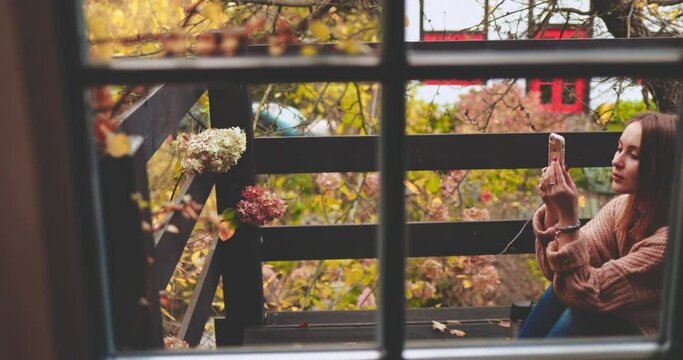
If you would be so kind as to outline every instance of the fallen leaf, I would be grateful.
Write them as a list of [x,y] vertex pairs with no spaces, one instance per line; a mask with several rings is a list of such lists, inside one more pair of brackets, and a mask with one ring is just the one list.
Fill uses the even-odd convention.
[[510,326],[510,321],[508,320],[500,320],[498,324],[498,325],[502,327],[509,328]]
[[105,152],[109,155],[115,158],[120,158],[129,154],[131,149],[131,146],[128,138],[125,134],[121,133],[110,133],[106,134],[105,141]]
[[306,321],[301,321],[297,326],[297,328],[307,328],[309,327],[309,323]]
[[226,241],[230,239],[234,234],[235,233],[235,229],[231,224],[230,222],[226,221],[222,221],[218,226],[218,231],[219,237],[222,241]]
[[463,337],[467,334],[465,332],[461,330],[454,329],[449,331],[450,333],[450,334],[454,335],[458,337]]
[[167,232],[174,234],[178,234],[179,232],[179,230],[177,226],[173,224],[169,224],[166,229]]
[[432,321],[432,329],[435,331],[445,332],[447,330],[447,326],[444,324],[436,321]]

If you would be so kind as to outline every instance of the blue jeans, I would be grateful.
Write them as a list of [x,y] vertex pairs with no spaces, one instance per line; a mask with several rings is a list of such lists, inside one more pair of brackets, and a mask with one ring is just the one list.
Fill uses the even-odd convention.
[[625,319],[606,313],[583,311],[567,308],[559,299],[555,293],[551,284],[546,290],[523,323],[518,334],[518,338],[541,338],[564,337],[603,336],[614,335],[638,335],[641,331]]

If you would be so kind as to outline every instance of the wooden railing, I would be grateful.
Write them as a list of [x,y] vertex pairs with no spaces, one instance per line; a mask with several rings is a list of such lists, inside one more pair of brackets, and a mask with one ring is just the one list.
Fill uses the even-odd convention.
[[[162,346],[158,294],[168,284],[195,224],[193,220],[174,213],[163,220],[164,224],[175,224],[179,232],[168,232],[165,225],[153,235],[141,228],[141,221],[151,222],[148,209],[139,210],[138,203],[131,195],[138,194],[143,198],[148,198],[146,163],[204,91],[209,90],[211,125],[217,128],[237,126],[247,131],[247,150],[236,167],[226,174],[190,176],[175,198],[188,194],[202,205],[215,184],[219,214],[226,207],[234,207],[244,186],[254,183],[256,174],[269,174],[377,171],[376,152],[378,140],[377,136],[349,136],[270,138],[253,138],[251,104],[245,84],[225,84],[220,86],[166,85],[156,87],[143,99],[121,116],[121,131],[138,137],[139,141],[130,156],[119,159],[104,157],[100,160],[101,189],[107,242],[115,341],[119,348],[146,348]],[[254,336],[253,327],[266,324],[263,308],[261,261],[317,259],[371,258],[376,256],[375,241],[376,225],[359,225],[276,226],[261,228],[242,226],[229,242],[213,241],[180,330],[180,336],[194,346],[200,341],[220,276],[223,280],[226,316],[217,326],[219,344],[241,344],[245,338],[245,329],[250,329],[248,336]],[[547,133],[525,133],[521,134],[433,135],[415,135],[406,137],[407,170],[541,168],[546,162]],[[479,222],[430,222],[408,223],[408,256],[429,256],[497,254],[523,225],[523,219]],[[567,162],[571,167],[609,166],[618,133],[564,133],[568,145]],[[509,253],[529,253],[533,251],[533,240],[529,227]]]

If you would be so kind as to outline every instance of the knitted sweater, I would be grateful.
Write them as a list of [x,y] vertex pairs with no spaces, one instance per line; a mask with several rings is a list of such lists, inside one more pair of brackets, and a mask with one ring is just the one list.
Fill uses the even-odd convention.
[[664,257],[668,235],[668,227],[662,227],[646,238],[632,239],[624,233],[616,230],[617,219],[625,208],[628,195],[622,195],[613,199],[600,210],[597,215],[580,229],[577,239],[559,249],[558,241],[554,239],[555,227],[544,228],[545,205],[535,212],[533,223],[536,240],[536,253],[539,265],[544,275],[553,282],[554,290],[561,301],[570,308],[601,312],[609,312],[627,319],[639,328],[644,335],[651,335],[656,333]]

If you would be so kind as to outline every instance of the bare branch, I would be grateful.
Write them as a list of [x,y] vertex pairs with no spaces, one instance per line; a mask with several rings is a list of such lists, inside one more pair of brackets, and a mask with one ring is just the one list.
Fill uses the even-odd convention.
[[[244,3],[257,4],[277,6],[292,7],[312,7],[320,4],[325,2],[318,0],[237,0],[234,2],[240,3]],[[333,5],[344,2],[344,0],[335,0],[329,2]]]
[[[565,7],[554,10],[554,12],[565,13],[571,13],[585,16],[589,16],[593,15],[593,13],[589,11],[584,11],[579,9],[568,7]],[[683,0],[679,0],[682,1],[683,1]]]

